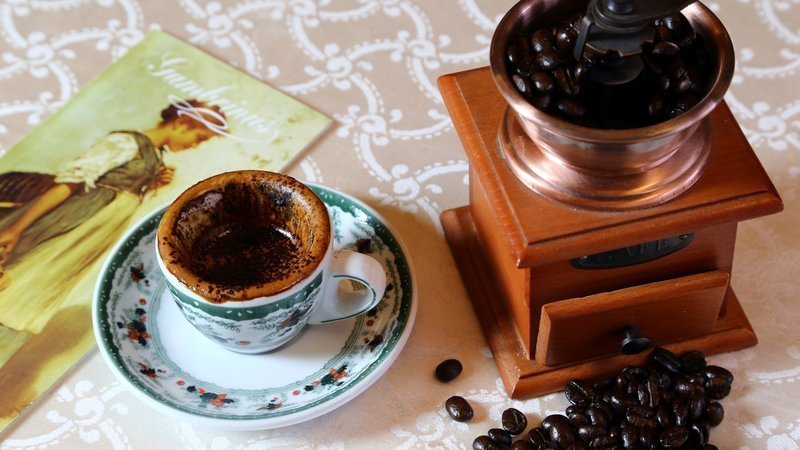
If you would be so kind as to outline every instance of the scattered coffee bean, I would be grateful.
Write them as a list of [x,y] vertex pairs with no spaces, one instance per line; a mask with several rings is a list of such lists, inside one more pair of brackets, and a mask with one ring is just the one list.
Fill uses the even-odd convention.
[[447,411],[451,418],[459,422],[469,421],[474,416],[474,411],[468,401],[462,397],[458,396],[453,396],[448,398],[445,404]]
[[568,400],[574,405],[585,407],[590,405],[593,401],[595,396],[594,389],[589,385],[579,380],[573,380],[566,385],[565,394]]
[[473,441],[472,448],[475,450],[499,450],[500,448],[490,437],[486,435],[482,435],[477,438]]
[[534,444],[527,440],[516,440],[511,446],[511,450],[538,450],[537,446],[534,445]]
[[561,448],[565,448],[576,441],[574,430],[566,416],[560,415],[548,415],[542,422],[542,427],[548,434],[550,441],[556,444]]
[[507,446],[511,445],[512,441],[512,437],[510,433],[503,429],[497,428],[493,428],[489,430],[487,434],[492,441],[497,444],[501,446]]
[[684,445],[687,441],[689,437],[689,433],[685,427],[675,426],[670,426],[663,429],[659,435],[659,443],[665,448],[678,448]]
[[724,410],[720,403],[716,402],[711,402],[706,408],[705,414],[704,416],[712,427],[718,426],[724,418]]
[[708,443],[712,427],[719,425],[724,417],[723,406],[712,397],[730,391],[733,375],[722,367],[705,365],[705,356],[700,352],[688,352],[678,356],[662,348],[657,348],[648,356],[648,367],[625,366],[617,376],[593,383],[574,379],[565,386],[565,395],[572,405],[566,408],[565,415],[552,414],[543,419],[540,426],[530,429],[526,437],[511,444],[511,435],[522,433],[527,426],[527,420],[521,411],[511,408],[503,412],[503,429],[492,428],[485,437],[496,447],[490,447],[485,439],[473,444],[473,448],[509,448],[518,450],[627,449],[659,449],[686,448],[706,450],[717,450],[716,446]]
[[530,442],[539,447],[545,446],[549,443],[549,439],[547,435],[548,433],[541,427],[537,427],[530,430],[528,434],[528,438]]
[[435,376],[439,381],[443,382],[447,382],[451,381],[460,375],[463,369],[463,367],[460,361],[456,359],[448,359],[438,364],[435,370]]
[[520,435],[527,427],[527,418],[522,412],[514,408],[508,408],[502,414],[501,421],[503,429],[512,435]]
[[733,383],[734,378],[731,372],[721,367],[712,365],[706,367],[702,370],[702,374],[709,380],[719,378],[723,379],[725,383],[729,385]]

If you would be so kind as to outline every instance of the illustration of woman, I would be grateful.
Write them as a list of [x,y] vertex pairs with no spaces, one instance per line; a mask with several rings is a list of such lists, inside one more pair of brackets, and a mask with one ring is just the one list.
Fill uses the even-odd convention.
[[175,152],[191,149],[217,135],[202,122],[225,117],[219,109],[190,99],[177,106],[171,105],[161,112],[161,122],[155,127],[145,131],[115,131],[106,135],[83,154],[68,163],[55,175],[25,172],[11,172],[0,175],[0,298],[0,324],[15,330],[39,333],[54,313],[71,302],[86,303],[87,292],[71,295],[76,280],[112,246],[124,230],[145,194],[171,182],[173,170],[163,163],[162,152],[166,150]]

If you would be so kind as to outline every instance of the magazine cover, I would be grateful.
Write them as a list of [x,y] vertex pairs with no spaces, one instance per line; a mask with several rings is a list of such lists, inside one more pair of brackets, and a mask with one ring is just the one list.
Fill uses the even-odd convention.
[[282,93],[163,32],[152,32],[142,41],[0,158],[0,366],[0,431],[53,384],[94,345],[91,321],[92,292],[98,272],[109,250],[129,226],[150,211],[166,203],[195,182],[220,172],[241,169],[281,170],[330,124],[330,119]]

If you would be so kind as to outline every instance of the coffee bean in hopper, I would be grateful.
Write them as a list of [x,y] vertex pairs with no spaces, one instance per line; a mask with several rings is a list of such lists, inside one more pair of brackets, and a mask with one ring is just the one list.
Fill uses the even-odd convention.
[[460,375],[463,369],[461,362],[456,359],[447,359],[438,365],[435,370],[435,376],[439,381],[443,382],[447,382],[451,381]]

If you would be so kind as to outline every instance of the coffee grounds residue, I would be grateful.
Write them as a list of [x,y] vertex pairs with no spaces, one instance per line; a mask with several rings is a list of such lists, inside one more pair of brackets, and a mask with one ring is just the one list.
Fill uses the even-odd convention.
[[275,226],[265,226],[246,222],[224,224],[205,231],[194,244],[191,252],[194,257],[193,268],[197,275],[209,282],[226,286],[249,286],[272,282],[285,278],[298,265],[300,249],[289,233]]

